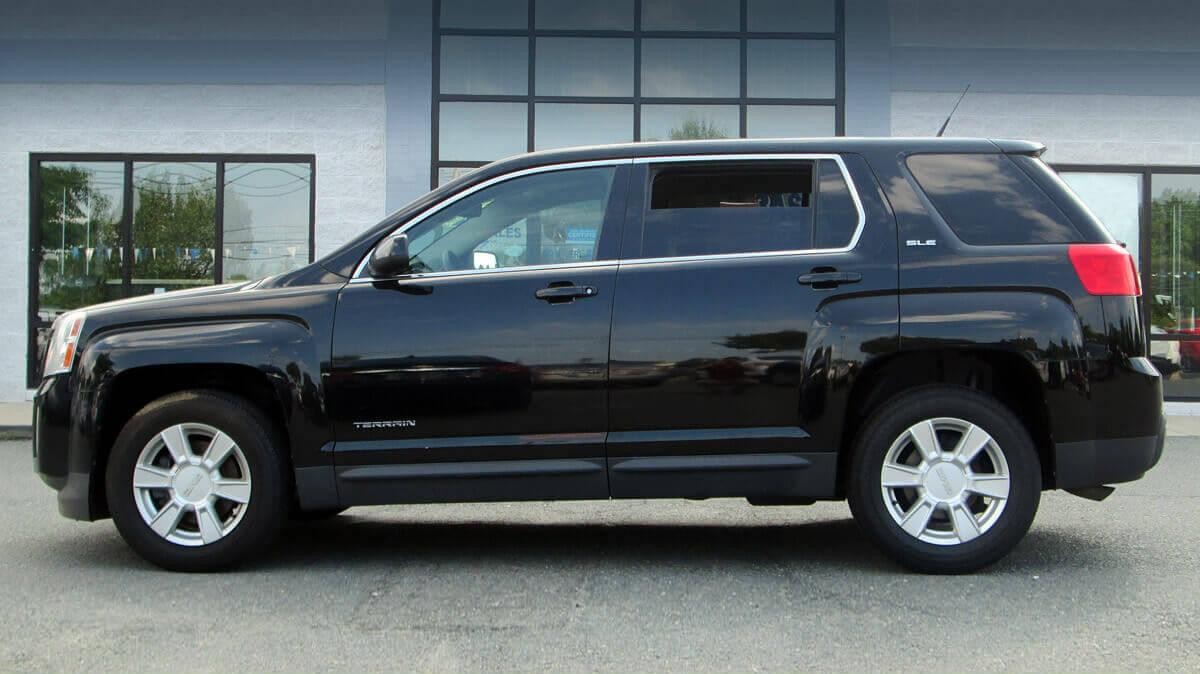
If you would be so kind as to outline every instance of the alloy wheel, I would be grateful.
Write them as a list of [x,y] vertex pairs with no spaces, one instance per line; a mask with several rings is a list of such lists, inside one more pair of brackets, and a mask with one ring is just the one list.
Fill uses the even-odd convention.
[[232,438],[215,427],[198,423],[184,423],[170,426],[153,437],[140,453],[134,467],[133,490],[136,504],[143,521],[159,536],[177,545],[196,546],[212,544],[229,535],[241,521],[249,504],[251,493],[251,475],[245,455]]
[[979,537],[995,526],[1004,510],[1010,491],[1010,471],[1002,449],[989,433],[977,425],[958,418],[940,417],[921,421],[907,428],[893,443],[886,454],[881,470],[881,493],[888,513],[905,532],[923,542],[946,546],[966,543]]

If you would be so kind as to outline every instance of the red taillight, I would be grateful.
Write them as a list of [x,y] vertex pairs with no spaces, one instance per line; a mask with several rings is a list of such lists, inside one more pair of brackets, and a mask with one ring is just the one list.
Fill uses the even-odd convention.
[[1141,292],[1140,282],[1132,255],[1124,248],[1115,244],[1071,244],[1068,248],[1069,256],[1077,275],[1085,289],[1090,295],[1105,296],[1140,296]]

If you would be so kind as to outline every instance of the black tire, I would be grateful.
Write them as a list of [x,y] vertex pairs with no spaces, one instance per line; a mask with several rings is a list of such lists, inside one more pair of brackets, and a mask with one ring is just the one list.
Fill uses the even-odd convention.
[[[248,400],[216,391],[194,390],[173,394],[151,402],[134,415],[121,431],[113,447],[106,469],[106,491],[109,508],[118,531],[135,551],[150,562],[168,570],[190,572],[212,571],[226,568],[259,552],[274,539],[288,513],[289,497],[286,463],[271,424]],[[142,516],[134,493],[133,478],[140,454],[159,433],[175,425],[185,423],[209,425],[228,435],[241,451],[250,474],[249,498],[239,519],[225,535],[214,542],[193,546],[173,542],[155,532]]]
[[[1001,403],[978,391],[960,387],[938,386],[918,389],[889,401],[871,416],[855,439],[847,485],[849,504],[855,520],[879,549],[905,567],[924,573],[966,573],[986,567],[1008,554],[1025,535],[1036,514],[1041,492],[1041,465],[1033,443],[1022,423]],[[983,532],[970,540],[940,544],[923,540],[905,531],[893,516],[890,503],[897,497],[884,495],[882,473],[884,461],[894,443],[904,443],[909,429],[923,421],[937,418],[952,418],[974,424],[991,436],[1006,462],[1009,476],[1008,495],[998,513]],[[945,533],[930,529],[922,534],[958,537],[958,529],[949,516],[949,506],[933,511],[935,518],[945,517],[945,521],[930,519],[931,526],[950,530]],[[970,507],[984,511],[988,502],[972,494]],[[891,490],[888,495],[909,493],[923,495],[939,488],[931,487],[905,492]],[[909,452],[916,451],[915,440],[908,440]]]

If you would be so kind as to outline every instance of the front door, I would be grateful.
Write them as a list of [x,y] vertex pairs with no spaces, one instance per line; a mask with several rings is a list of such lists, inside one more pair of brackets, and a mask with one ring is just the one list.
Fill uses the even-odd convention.
[[[867,222],[869,213],[885,213],[869,170],[860,158],[819,155],[747,160],[743,158],[666,161],[639,166],[632,189],[612,327],[609,455],[611,492],[614,497],[680,496],[685,497],[748,496],[767,502],[822,495],[834,486],[837,444],[844,411],[828,405],[830,391],[843,387],[870,354],[897,348],[896,243],[889,217]],[[867,209],[848,177],[847,164],[858,182],[875,188]]]
[[609,331],[616,273],[615,256],[624,201],[627,166],[608,165],[549,170],[487,184],[407,228],[413,273],[391,279],[357,278],[346,286],[339,300],[327,392],[337,440],[334,449],[340,497],[345,504],[458,500],[499,500],[607,497],[604,457]]

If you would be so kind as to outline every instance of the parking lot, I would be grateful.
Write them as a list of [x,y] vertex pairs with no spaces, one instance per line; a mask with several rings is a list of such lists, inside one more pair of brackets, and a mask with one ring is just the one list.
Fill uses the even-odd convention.
[[0,442],[0,671],[510,671],[521,670],[622,671],[899,670],[1196,671],[1200,658],[1200,439],[1174,437],[1157,470],[1098,505],[1060,492],[1046,494],[1035,526],[1014,554],[987,572],[965,577],[926,577],[903,572],[868,547],[842,503],[757,509],[739,501],[400,506],[356,509],[326,523],[290,526],[270,554],[249,568],[223,574],[179,576],[150,567],[127,549],[110,522],[80,523],[59,518],[52,493],[32,473],[28,442]]

